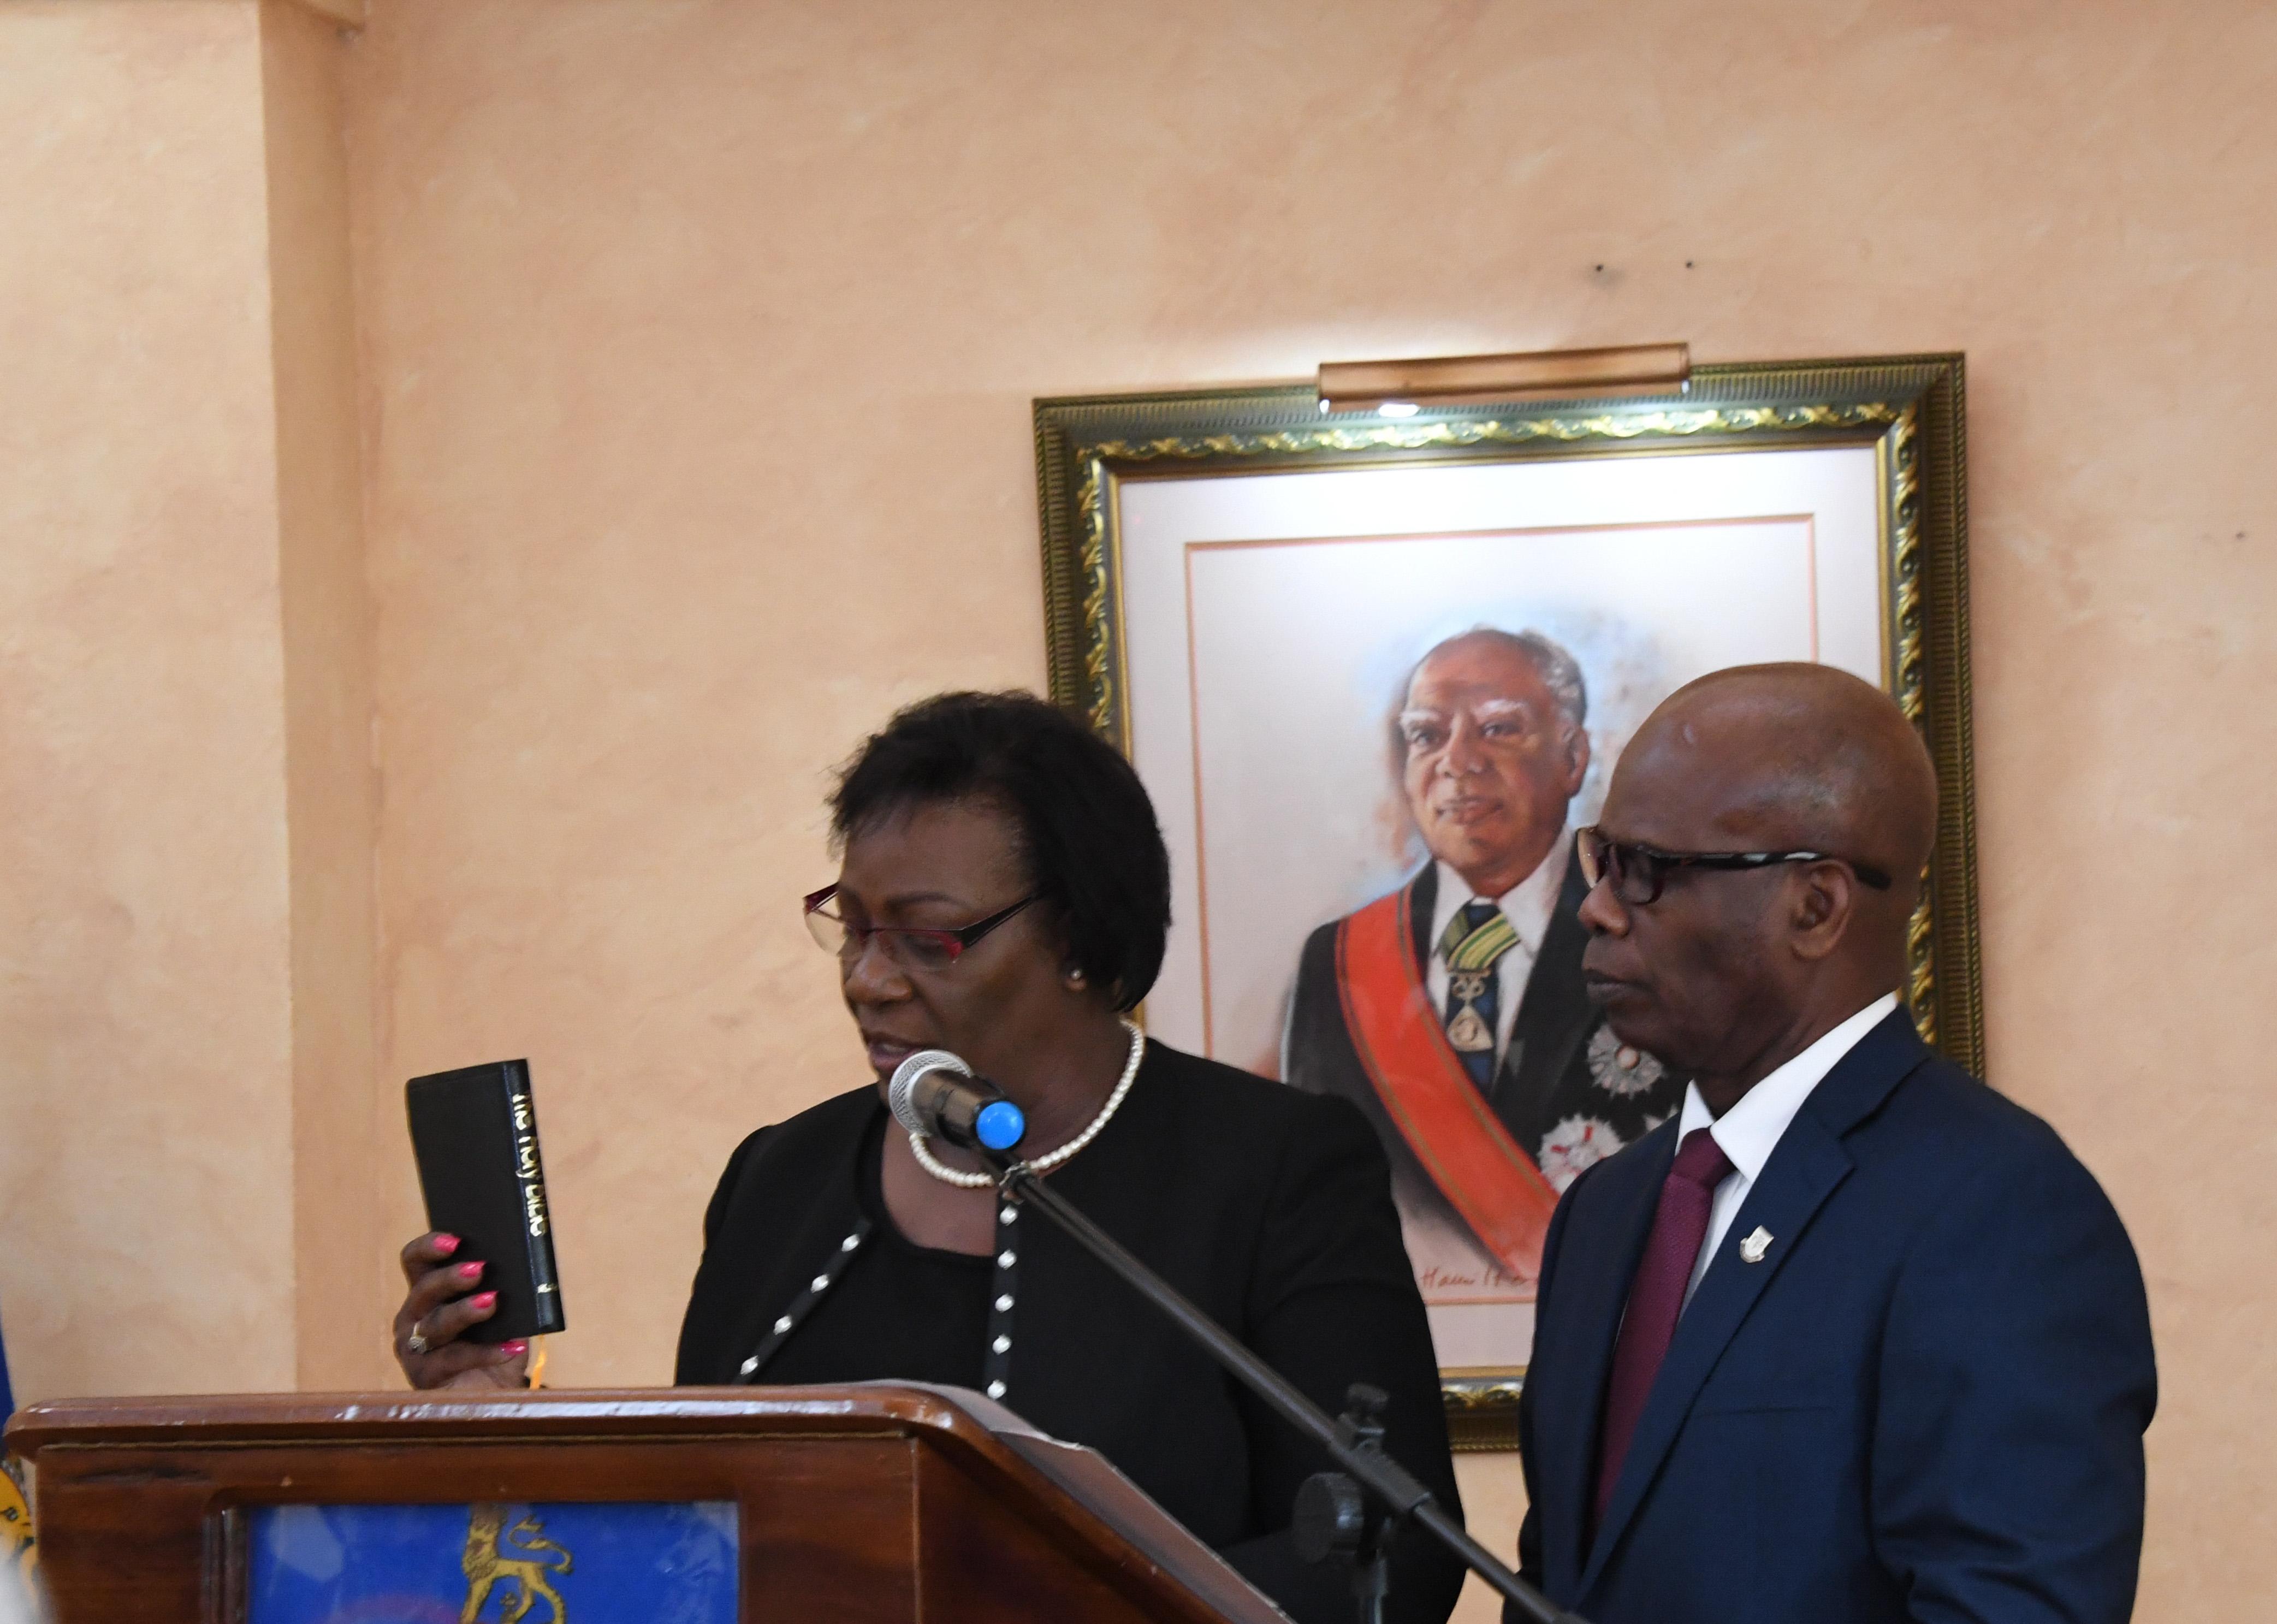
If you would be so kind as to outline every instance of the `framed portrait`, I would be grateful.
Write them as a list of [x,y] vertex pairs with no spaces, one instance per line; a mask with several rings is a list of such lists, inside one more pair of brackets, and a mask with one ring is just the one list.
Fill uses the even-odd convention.
[[1973,847],[1961,357],[1958,355],[1701,367],[1681,393],[1647,398],[1324,416],[1311,387],[1039,400],[1035,415],[1053,692],[1131,757],[1154,799],[1173,859],[1174,929],[1144,1021],[1165,1042],[1358,1105],[1382,1137],[1459,1446],[1507,1446],[1530,1345],[1543,1229],[1559,1193],[1580,1172],[1680,1109],[1685,1080],[1616,1038],[1582,993],[1575,829],[1591,823],[1624,744],[1662,698],[1710,670],[1777,660],[1827,662],[1885,687],[1923,733],[1940,774],[1939,834],[1911,939],[1907,1003],[1923,1036],[1981,1076],[1982,1023]]

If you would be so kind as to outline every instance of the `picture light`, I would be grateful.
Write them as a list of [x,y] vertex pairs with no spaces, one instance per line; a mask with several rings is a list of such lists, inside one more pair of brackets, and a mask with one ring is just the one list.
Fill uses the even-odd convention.
[[1663,344],[1444,358],[1321,363],[1318,372],[1317,393],[1321,413],[1373,412],[1390,417],[1409,416],[1426,408],[1685,392],[1688,388],[1689,353],[1687,343]]

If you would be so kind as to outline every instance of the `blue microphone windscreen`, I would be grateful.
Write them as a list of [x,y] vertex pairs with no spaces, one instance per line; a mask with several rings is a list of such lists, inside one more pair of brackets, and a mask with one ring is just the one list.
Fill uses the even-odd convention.
[[974,1131],[982,1145],[992,1150],[1005,1151],[1017,1145],[1024,1133],[1024,1117],[1019,1108],[1009,1101],[999,1100],[987,1104],[978,1114],[974,1121]]

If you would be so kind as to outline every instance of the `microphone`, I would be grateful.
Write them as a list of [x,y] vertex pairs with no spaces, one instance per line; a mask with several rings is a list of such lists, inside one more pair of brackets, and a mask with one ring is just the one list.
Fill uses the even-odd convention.
[[1026,1131],[1024,1113],[991,1082],[977,1076],[962,1058],[948,1050],[928,1049],[910,1055],[897,1065],[887,1086],[887,1103],[895,1120],[907,1132],[937,1136],[960,1147],[1002,1152],[1016,1147]]

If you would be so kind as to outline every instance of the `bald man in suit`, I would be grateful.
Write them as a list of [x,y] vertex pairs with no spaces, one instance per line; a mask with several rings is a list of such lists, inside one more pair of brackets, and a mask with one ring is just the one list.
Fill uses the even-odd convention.
[[1908,923],[1935,827],[1935,774],[1917,734],[1878,689],[1823,666],[1767,666],[1718,673],[1673,694],[1634,739],[1614,776],[1599,824],[1576,841],[1586,874],[1584,978],[1617,1034],[1691,1079],[1679,1117],[1575,1180],[1550,1223],[1520,1432],[1530,1504],[1520,1537],[1521,1569],[1556,1602],[1600,1624],[2123,1624],[2132,1611],[2144,1518],[2144,1446],[2157,1389],[2144,1283],[2126,1231],[2096,1182],[2046,1125],[1930,1051],[1900,1003]]

